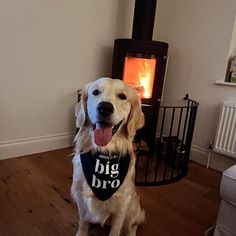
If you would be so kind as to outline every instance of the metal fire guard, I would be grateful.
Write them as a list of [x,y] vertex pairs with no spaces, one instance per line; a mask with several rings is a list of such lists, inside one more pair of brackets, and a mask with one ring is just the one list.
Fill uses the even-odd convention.
[[153,150],[149,150],[146,144],[140,139],[136,144],[136,153],[137,157],[136,166],[136,174],[135,179],[136,185],[149,186],[161,185],[174,182],[184,177],[188,171],[188,165],[191,146],[195,122],[199,103],[189,98],[188,93],[184,99],[184,105],[174,106],[160,106],[159,111],[157,129],[156,133],[157,135],[155,146]]

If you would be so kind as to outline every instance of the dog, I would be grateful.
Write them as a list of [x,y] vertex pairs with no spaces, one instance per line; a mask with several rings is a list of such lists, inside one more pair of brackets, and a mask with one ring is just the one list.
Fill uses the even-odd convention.
[[140,208],[139,198],[135,190],[134,178],[135,174],[135,154],[132,147],[132,142],[137,130],[141,128],[144,124],[144,115],[141,109],[139,96],[136,90],[121,80],[108,78],[101,78],[88,84],[81,92],[81,98],[76,108],[76,125],[79,130],[75,138],[75,154],[73,160],[73,180],[71,190],[72,196],[78,207],[80,221],[77,236],[88,236],[89,226],[90,223],[103,225],[108,223],[111,227],[109,236],[119,236],[122,230],[128,236],[135,236],[138,225],[144,221],[145,215],[144,210]]

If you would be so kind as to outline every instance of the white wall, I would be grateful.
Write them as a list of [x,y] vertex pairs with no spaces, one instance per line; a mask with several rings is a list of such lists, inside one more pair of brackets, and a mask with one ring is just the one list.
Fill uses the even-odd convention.
[[0,122],[0,159],[54,149],[70,145],[75,131],[73,110],[76,99],[76,90],[84,86],[87,82],[102,76],[110,75],[111,67],[113,40],[117,37],[129,37],[132,23],[133,1],[119,0],[101,0],[97,1],[91,0],[33,0],[23,0],[19,1],[11,0],[0,0]]
[[[227,62],[230,46],[236,12],[236,0],[230,0],[222,1],[220,0],[158,0],[158,9],[155,26],[154,38],[160,41],[168,42],[170,46],[169,51],[170,59],[164,97],[165,102],[171,102],[182,97],[187,93],[193,98],[199,101],[200,105],[194,134],[192,158],[202,163],[206,163],[207,158],[208,146],[211,139],[214,139],[215,135],[221,100],[236,100],[236,87],[222,87],[213,83],[218,80],[224,80],[225,76]],[[235,160],[213,154],[211,166],[221,170],[236,162]]]
[[[58,0],[24,0],[18,1],[10,0],[0,0],[0,147],[0,159],[15,156],[59,148],[70,145],[74,134],[74,126],[73,109],[76,98],[76,90],[84,86],[87,82],[102,76],[110,74],[113,42],[114,38],[130,37],[132,24],[134,0],[101,0],[97,1],[89,0],[70,0],[66,1]],[[206,164],[207,148],[210,140],[214,138],[215,134],[220,102],[224,99],[236,100],[236,87],[223,87],[215,85],[215,81],[224,79],[227,61],[227,57],[229,53],[234,20],[236,13],[236,0],[222,0],[158,0],[158,8],[155,26],[154,39],[170,43],[169,55],[170,59],[164,99],[167,103],[180,98],[187,93],[200,102],[199,111],[194,136],[192,158]],[[212,159],[212,166],[219,169],[225,168],[233,160],[214,155]]]

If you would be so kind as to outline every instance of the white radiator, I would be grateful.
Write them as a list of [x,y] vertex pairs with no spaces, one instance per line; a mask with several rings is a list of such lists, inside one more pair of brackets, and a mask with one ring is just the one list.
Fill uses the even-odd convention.
[[219,118],[214,148],[214,151],[231,157],[236,158],[236,102],[228,101],[223,101]]

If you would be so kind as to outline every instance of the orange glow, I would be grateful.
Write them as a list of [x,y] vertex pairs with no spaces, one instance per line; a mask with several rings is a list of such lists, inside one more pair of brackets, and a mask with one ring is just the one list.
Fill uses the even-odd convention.
[[136,88],[142,98],[151,98],[152,96],[153,86],[155,71],[156,63],[156,59],[152,58],[150,59],[142,58],[130,57],[126,57],[125,60],[124,71],[123,76],[123,80],[130,85]]

